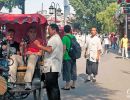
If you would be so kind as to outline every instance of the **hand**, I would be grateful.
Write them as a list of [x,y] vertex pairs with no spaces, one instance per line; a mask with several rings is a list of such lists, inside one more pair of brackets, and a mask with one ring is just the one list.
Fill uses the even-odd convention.
[[36,45],[40,45],[40,42],[37,40],[35,40],[34,43]]
[[30,51],[27,51],[26,54],[27,55],[29,55],[34,54]]
[[37,47],[41,48],[42,46],[38,40],[35,40],[34,43]]
[[84,54],[84,58],[87,58],[87,56],[88,55]]
[[2,48],[3,50],[7,50],[7,45],[3,45]]
[[97,56],[96,61],[99,62],[99,56]]
[[22,42],[21,41],[20,46],[24,46],[24,42]]

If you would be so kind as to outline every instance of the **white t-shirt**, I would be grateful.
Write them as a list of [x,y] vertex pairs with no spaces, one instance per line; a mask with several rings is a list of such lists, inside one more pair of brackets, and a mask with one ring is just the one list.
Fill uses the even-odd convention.
[[102,50],[101,42],[99,37],[97,36],[93,36],[95,37],[88,36],[86,41],[86,45],[88,58],[86,58],[93,62],[96,62],[97,55],[97,51],[100,50]]
[[104,41],[103,39],[104,44],[110,44],[110,42],[108,37],[104,37]]
[[60,74],[61,70],[63,57],[63,46],[60,36],[57,34],[53,35],[48,41],[48,42],[47,46],[51,46],[53,50],[52,53],[45,52],[45,56],[43,69],[43,73],[52,72],[59,72]]

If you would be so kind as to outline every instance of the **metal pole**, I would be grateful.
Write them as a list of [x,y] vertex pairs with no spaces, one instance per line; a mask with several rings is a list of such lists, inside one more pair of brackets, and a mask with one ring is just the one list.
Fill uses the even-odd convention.
[[127,35],[128,30],[127,29],[128,29],[128,25],[127,24],[128,24],[128,20],[127,19],[128,15],[126,13],[126,20],[125,18],[126,22],[126,31],[125,34]]
[[55,8],[55,24],[56,22],[56,11],[57,13],[56,9],[57,10],[55,6],[54,10]]

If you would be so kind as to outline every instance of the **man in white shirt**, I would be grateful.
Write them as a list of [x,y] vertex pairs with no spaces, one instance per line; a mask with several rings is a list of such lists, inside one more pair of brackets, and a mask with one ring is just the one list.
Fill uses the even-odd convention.
[[98,64],[101,52],[102,46],[101,47],[101,42],[98,36],[97,37],[97,32],[95,27],[94,26],[91,30],[91,35],[90,35],[88,39],[87,37],[86,46],[85,55],[84,55],[86,59],[87,57],[86,68],[86,74],[88,74],[88,77],[86,81],[84,82],[91,81],[91,78],[93,82],[96,82],[96,76],[98,72]]
[[106,33],[105,36],[103,40],[104,48],[104,54],[108,53],[109,46],[110,42],[108,37]]
[[57,25],[55,24],[50,24],[48,28],[48,30],[50,37],[48,41],[47,46],[43,46],[38,43],[36,43],[38,47],[45,51],[45,54],[44,65],[42,69],[43,69],[43,73],[45,74],[46,90],[47,90],[48,100],[61,100],[60,97],[60,92],[58,82],[58,77],[59,73],[61,73],[62,62],[63,56],[63,46],[60,36],[58,35],[59,29]]

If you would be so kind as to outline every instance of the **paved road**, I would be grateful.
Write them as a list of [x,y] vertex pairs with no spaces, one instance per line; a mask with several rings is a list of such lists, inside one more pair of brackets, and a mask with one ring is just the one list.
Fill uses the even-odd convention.
[[[97,82],[95,83],[90,82],[88,83],[84,83],[85,78],[86,80],[85,69],[86,71],[85,66],[86,62],[84,58],[83,57],[77,61],[77,62],[78,80],[76,85],[76,89],[71,90],[69,91],[65,91],[61,90],[61,100],[130,100],[130,59],[121,59],[120,56],[115,53],[110,52],[110,53],[107,54],[102,56],[101,61],[99,67],[99,73],[97,77]],[[43,91],[43,100],[47,100],[46,95],[46,93],[44,89]],[[60,87],[62,87],[64,83],[63,83],[62,79],[59,79]],[[30,97],[25,100],[31,100],[32,96],[30,94]]]

